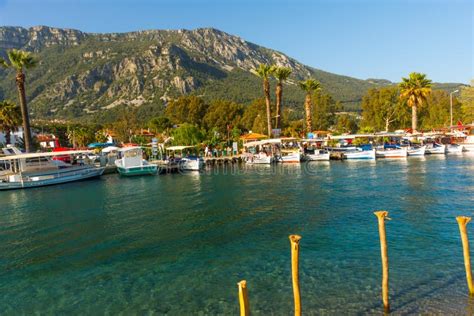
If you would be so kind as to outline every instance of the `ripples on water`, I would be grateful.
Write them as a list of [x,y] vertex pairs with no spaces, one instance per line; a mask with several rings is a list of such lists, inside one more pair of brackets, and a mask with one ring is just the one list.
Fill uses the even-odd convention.
[[395,314],[417,313],[440,314],[469,314],[474,308],[467,295],[459,234],[455,215],[472,215],[474,196],[473,155],[457,157],[431,157],[407,160],[324,162],[305,165],[215,168],[200,174],[171,175],[134,178],[121,178],[115,175],[104,176],[101,180],[20,191],[1,192],[0,219],[0,304],[3,314],[58,314],[149,313],[177,315],[194,314],[238,314],[237,282],[245,278],[248,282],[252,313],[266,315],[287,315],[293,313],[288,234],[301,234],[300,279],[304,314],[380,314],[380,255],[377,222],[372,212],[378,209],[389,209],[392,220],[387,223],[389,246],[392,308]]

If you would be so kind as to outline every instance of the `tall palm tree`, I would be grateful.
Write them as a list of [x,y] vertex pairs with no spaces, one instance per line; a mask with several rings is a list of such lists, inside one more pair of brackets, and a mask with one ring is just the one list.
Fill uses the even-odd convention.
[[281,107],[283,88],[283,82],[288,79],[292,72],[291,68],[274,66],[272,72],[273,76],[277,79],[276,92],[276,117],[275,128],[279,128],[280,126],[281,114]]
[[305,103],[306,126],[306,130],[308,134],[312,132],[312,94],[316,91],[321,89],[321,85],[317,80],[313,79],[307,79],[307,80],[299,82],[299,86],[302,90],[306,92]]
[[270,88],[269,77],[272,73],[273,67],[267,64],[260,64],[258,69],[256,70],[259,77],[263,79],[263,87],[266,105],[267,123],[267,133],[270,138],[271,136],[272,131],[271,116],[271,109]]
[[418,72],[414,72],[409,74],[409,78],[402,78],[402,82],[399,83],[400,93],[400,98],[406,101],[408,105],[412,107],[412,131],[415,132],[417,128],[417,113],[418,107],[422,106],[424,102],[425,103],[428,96],[431,93],[432,81],[426,78],[426,74],[416,73]]
[[9,62],[1,58],[0,59],[0,66],[7,68],[13,68],[16,72],[16,82],[20,104],[22,116],[25,147],[26,152],[31,152],[32,148],[32,142],[30,124],[28,111],[26,98],[25,85],[25,69],[30,69],[37,65],[37,61],[30,52],[23,51],[14,49],[7,52],[8,56]]
[[20,108],[10,101],[4,101],[0,102],[0,130],[3,130],[5,133],[6,144],[11,144],[11,132],[17,131],[20,124],[21,126],[21,112]]

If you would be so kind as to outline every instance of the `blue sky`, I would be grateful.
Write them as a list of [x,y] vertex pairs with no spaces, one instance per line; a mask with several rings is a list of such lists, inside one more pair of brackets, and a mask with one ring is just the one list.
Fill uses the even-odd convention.
[[292,0],[173,0],[114,0],[69,0],[0,0],[0,25],[30,26],[39,25],[74,28],[89,32],[121,32],[148,29],[191,29],[199,27],[214,27],[260,45],[278,50],[308,65],[327,71],[359,78],[381,78],[398,81],[412,71],[425,72],[432,79],[439,82],[469,82],[473,77],[474,52],[473,47],[473,0]]

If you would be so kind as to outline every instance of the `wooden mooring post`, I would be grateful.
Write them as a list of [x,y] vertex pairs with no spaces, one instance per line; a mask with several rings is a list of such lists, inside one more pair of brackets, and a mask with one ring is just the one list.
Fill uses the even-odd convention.
[[377,211],[373,213],[378,217],[378,225],[380,240],[381,249],[382,271],[382,299],[384,308],[384,312],[386,313],[390,312],[389,297],[389,272],[388,253],[386,236],[385,223],[385,218],[389,219],[387,211]]
[[246,282],[247,281],[243,280],[238,283],[239,296],[240,310],[240,315],[243,316],[248,316],[250,315],[249,308],[248,295]]
[[470,252],[468,236],[466,226],[471,221],[471,217],[462,216],[458,216],[456,219],[458,223],[462,242],[463,249],[464,263],[465,266],[467,283],[470,296],[474,295],[474,288],[472,278],[472,274],[470,256]]
[[301,240],[301,236],[297,235],[291,235],[289,236],[291,248],[291,257],[292,275],[292,279],[294,299],[294,316],[301,316],[301,301],[300,297],[299,278],[299,241]]

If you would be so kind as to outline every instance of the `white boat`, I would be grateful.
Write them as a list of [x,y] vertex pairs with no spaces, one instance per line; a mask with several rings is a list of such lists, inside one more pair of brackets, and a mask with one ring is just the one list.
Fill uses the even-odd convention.
[[121,158],[115,160],[115,164],[120,175],[125,176],[148,175],[152,175],[157,173],[158,167],[156,164],[152,164],[142,158],[144,153],[140,147],[126,147],[120,149],[119,152],[121,154]]
[[202,170],[205,166],[205,162],[203,158],[195,155],[184,155],[183,151],[188,150],[195,149],[197,146],[173,146],[165,148],[168,152],[168,161],[170,162],[177,163],[178,167],[180,171],[198,171]]
[[315,150],[313,151],[309,151],[306,153],[304,155],[302,159],[305,161],[329,161],[330,159],[330,153],[326,151],[322,150]]
[[426,154],[445,154],[446,152],[446,145],[438,144],[434,143],[429,146],[426,147]]
[[376,153],[375,149],[369,150],[362,150],[357,148],[356,150],[352,150],[346,151],[343,152],[343,157],[350,160],[355,159],[371,160],[375,160],[376,158]]
[[281,150],[281,156],[278,157],[278,162],[285,163],[300,163],[301,159],[301,152],[300,154],[299,150]]
[[274,158],[271,156],[264,153],[260,153],[256,154],[248,154],[244,157],[245,163],[250,164],[270,164],[274,162]]
[[409,155],[408,154],[407,148],[387,148],[383,149],[377,149],[376,152],[376,157],[379,158],[405,158]]
[[422,146],[420,147],[410,147],[407,149],[408,155],[409,156],[425,156],[426,146]]
[[449,154],[462,154],[464,150],[464,146],[462,145],[454,144],[450,144],[446,146],[446,152]]
[[93,178],[101,176],[104,171],[104,167],[96,167],[93,165],[84,164],[82,159],[74,160],[78,162],[74,164],[69,164],[59,160],[53,160],[54,157],[61,156],[77,156],[90,153],[90,151],[62,151],[60,152],[36,153],[17,154],[0,157],[0,190],[18,189],[38,187],[65,183]]

